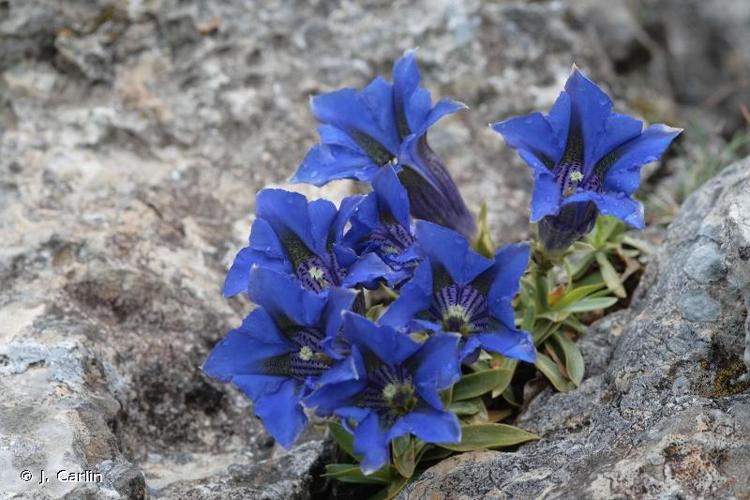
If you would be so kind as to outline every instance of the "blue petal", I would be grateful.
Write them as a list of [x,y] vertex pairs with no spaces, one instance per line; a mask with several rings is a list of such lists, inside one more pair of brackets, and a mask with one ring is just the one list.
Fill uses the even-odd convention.
[[313,240],[317,246],[311,248],[320,255],[325,255],[327,246],[330,241],[329,238],[335,236],[331,234],[333,225],[338,216],[338,211],[335,205],[330,201],[323,199],[318,199],[308,203],[308,210],[311,226],[310,228]]
[[269,314],[262,308],[257,308],[246,317],[240,327],[229,332],[214,348],[211,352],[203,367],[206,374],[222,382],[230,382],[238,375],[259,374],[264,374],[262,362],[266,359],[288,353],[290,349],[290,344],[279,331]]
[[279,189],[264,189],[258,193],[256,200],[256,211],[258,217],[266,220],[270,225],[283,244],[290,232],[297,236],[307,247],[312,252],[317,246],[311,230],[311,222],[306,198],[300,194]]
[[606,155],[621,145],[641,135],[643,124],[641,121],[626,115],[615,113],[611,113],[607,120],[604,133],[594,151],[592,161],[594,164]]
[[223,297],[231,297],[240,293],[246,292],[248,287],[250,269],[256,261],[255,252],[251,248],[245,247],[238,252],[226,276],[223,287]]
[[391,154],[396,155],[400,141],[396,128],[394,111],[392,86],[379,77],[371,82],[366,88],[359,92],[350,88],[340,90],[314,97],[311,101],[311,106],[314,114],[321,123],[334,125],[350,135],[357,132],[366,134],[389,150]]
[[[316,382],[319,387],[331,385],[336,385],[341,390],[341,383],[358,381],[360,382],[366,378],[366,368],[362,356],[356,348],[352,350],[352,355],[336,363],[329,369],[320,376]],[[341,394],[348,391],[342,391]]]
[[322,312],[326,302],[324,297],[304,288],[298,280],[265,268],[257,267],[252,268],[248,293],[251,300],[264,308],[275,318],[287,318],[297,325],[302,326],[318,326]]
[[361,367],[356,359],[352,360],[347,359],[337,364],[337,371],[328,376],[332,379],[345,378],[351,379],[340,382],[333,382],[327,379],[314,391],[303,399],[304,406],[314,410],[318,416],[329,416],[333,414],[342,414],[342,410],[349,408],[354,408],[355,396],[362,392],[366,386],[366,377],[350,378],[351,376],[360,374]]
[[401,135],[405,136],[421,127],[430,112],[432,107],[430,93],[425,89],[419,87],[421,77],[416,63],[414,50],[409,50],[393,64],[393,84],[395,105],[399,119],[405,120],[409,130],[401,129]]
[[505,245],[498,249],[495,255],[495,261],[491,273],[491,284],[487,297],[490,303],[505,298],[513,298],[518,292],[520,279],[523,276],[528,265],[530,250],[530,246],[525,243]]
[[352,195],[344,198],[341,202],[336,216],[331,227],[330,226],[327,244],[328,245],[341,241],[343,237],[346,225],[350,222],[353,216],[357,211],[359,206],[363,203],[366,197],[362,195]]
[[323,311],[323,325],[326,336],[332,338],[339,332],[342,322],[342,315],[343,311],[350,310],[357,294],[357,291],[340,288],[333,288],[329,290],[325,307]]
[[352,214],[351,219],[351,226],[342,240],[343,245],[351,248],[357,252],[361,252],[367,241],[373,229],[380,226],[380,221],[378,211],[378,205],[377,196],[373,191],[364,197],[357,205]]
[[641,203],[622,193],[612,194],[602,193],[598,193],[587,191],[580,191],[565,199],[564,205],[583,202],[593,202],[601,214],[613,216],[619,219],[637,229],[642,229],[645,227],[643,207]]
[[540,113],[536,112],[529,115],[514,117],[504,121],[491,124],[491,128],[503,136],[508,146],[519,151],[523,150],[532,155],[546,170],[545,161],[556,163],[562,155],[564,150],[564,142],[560,141],[549,121]]
[[389,462],[390,458],[388,434],[387,430],[381,423],[375,412],[371,412],[358,424],[354,434],[354,438],[353,449],[354,453],[363,457],[360,466],[363,473],[370,474],[376,471]]
[[534,363],[536,359],[536,350],[533,341],[528,333],[517,329],[500,328],[494,331],[475,334],[483,349],[487,351],[499,353],[510,358],[522,360],[530,363]]
[[294,175],[290,180],[291,183],[306,183],[321,187],[330,181],[344,179],[353,179],[368,183],[377,171],[379,167],[362,151],[356,151],[346,148],[321,144],[312,147]]
[[[426,89],[419,87],[421,77],[416,63],[414,50],[408,50],[394,64],[393,70],[395,106],[398,112],[403,114],[408,124],[409,132],[419,135],[423,135],[427,129],[445,115],[464,109],[466,105],[447,99],[440,100],[433,109],[430,94]],[[402,136],[406,135],[402,130]]]
[[399,332],[388,326],[378,326],[362,316],[351,312],[344,312],[344,337],[361,349],[374,353],[380,360],[390,364],[400,364],[419,350],[422,345],[414,341],[407,335]]
[[388,436],[391,440],[395,437],[409,433],[414,435],[426,443],[458,443],[461,439],[461,427],[456,415],[450,412],[437,410],[430,408],[421,408],[399,418],[395,423]]
[[531,213],[530,222],[537,222],[547,215],[554,215],[558,213],[560,207],[561,195],[561,190],[551,171],[538,162],[537,158],[522,150],[518,153],[534,170],[534,185],[531,204]]
[[604,181],[604,190],[632,194],[637,190],[640,182],[640,169],[642,165],[658,160],[669,145],[683,130],[660,124],[649,126],[639,137],[624,145],[614,153],[616,158],[605,174]]
[[443,266],[456,283],[462,285],[468,283],[492,265],[492,261],[483,257],[472,250],[467,240],[459,234],[447,228],[425,221],[417,221],[415,233],[420,246],[434,267],[438,265]]
[[579,69],[575,67],[565,85],[565,89],[571,100],[572,111],[577,119],[582,129],[584,152],[583,160],[585,165],[592,165],[596,162],[595,151],[605,131],[612,107],[612,102],[608,95],[582,73]]
[[369,289],[377,288],[379,280],[384,280],[390,284],[396,283],[400,281],[405,277],[405,273],[401,271],[395,271],[378,256],[374,253],[369,253],[357,259],[354,263],[350,265],[344,278],[342,285],[346,287],[354,287],[360,284]]
[[255,399],[254,404],[255,414],[259,417],[270,434],[285,448],[289,448],[296,440],[304,429],[307,419],[300,404],[302,396],[302,388],[296,381],[289,379],[281,384],[276,392],[262,395]]
[[442,409],[443,405],[437,389],[443,389],[455,383],[461,376],[458,354],[458,346],[461,336],[447,333],[437,333],[429,338],[422,346],[420,350],[409,360],[409,364],[414,364],[415,368],[413,372],[417,390],[422,398],[431,406],[437,409]]
[[410,227],[408,194],[400,182],[394,170],[391,166],[386,166],[377,174],[373,180],[373,189],[376,194],[380,212],[387,212],[402,226],[406,229]]
[[417,267],[411,280],[402,286],[399,298],[394,301],[389,307],[383,316],[379,319],[380,324],[387,325],[397,329],[401,329],[410,323],[417,313],[428,310],[433,300],[432,281],[432,271],[429,262],[424,261]]

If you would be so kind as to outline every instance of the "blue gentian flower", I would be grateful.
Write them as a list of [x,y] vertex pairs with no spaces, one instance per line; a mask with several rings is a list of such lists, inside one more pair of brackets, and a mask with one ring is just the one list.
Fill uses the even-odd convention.
[[449,229],[424,221],[418,221],[416,225],[417,240],[426,258],[417,268],[412,279],[402,286],[399,297],[389,308],[379,322],[410,332],[422,330],[456,332],[463,336],[461,358],[468,362],[474,358],[480,348],[532,363],[536,360],[536,350],[529,333],[516,329],[512,301],[519,288],[519,282],[526,268],[529,257],[529,246],[525,244],[506,245],[498,249],[493,259],[488,259],[473,251],[463,237]]
[[359,255],[374,253],[396,272],[401,272],[404,279],[410,277],[419,260],[411,225],[409,213],[409,203],[406,191],[400,182],[392,166],[386,166],[376,173],[372,181],[373,189],[356,207],[351,216],[351,227],[344,236],[343,244],[352,248]]
[[391,281],[399,278],[388,265],[373,254],[360,258],[351,250],[341,245],[344,228],[361,198],[357,196],[344,199],[339,210],[329,201],[321,199],[310,202],[301,194],[278,189],[265,189],[258,193],[256,201],[256,219],[252,227],[248,245],[237,254],[224,282],[224,295],[228,297],[247,291],[249,284],[249,273],[254,264],[294,276],[308,289],[317,292],[323,292],[329,288],[339,286],[350,287],[363,282],[371,286],[380,278]]
[[357,369],[350,358],[340,361],[335,360],[322,346],[324,340],[335,335],[341,325],[341,312],[351,307],[356,294],[353,290],[333,289],[326,296],[304,289],[296,279],[256,265],[250,272],[249,297],[260,306],[247,316],[240,327],[231,331],[211,352],[203,368],[208,375],[222,382],[231,382],[251,398],[254,403],[255,414],[261,419],[269,433],[284,447],[289,447],[301,433],[307,421],[300,402],[321,383],[337,382],[357,377]]
[[496,123],[491,125],[534,171],[535,183],[531,207],[531,222],[539,222],[540,238],[549,251],[562,251],[591,229],[598,213],[615,216],[635,228],[644,228],[642,205],[631,197],[640,184],[640,166],[658,159],[681,130],[660,124],[650,126],[644,130],[642,122],[631,117],[613,112],[611,99],[575,67],[564,88],[547,117],[538,112]]
[[411,433],[426,443],[458,443],[461,438],[460,424],[455,414],[445,410],[439,391],[453,385],[460,377],[460,365],[457,357],[458,335],[439,333],[420,343],[388,326],[377,326],[362,316],[346,312],[343,321],[343,335],[351,343],[359,361],[353,365],[366,366],[366,375],[357,380],[352,377],[342,382],[324,385],[304,401],[305,405],[314,408],[319,415],[335,414],[342,418],[342,423],[354,436],[354,452],[362,456],[361,469],[367,474],[375,471],[389,462],[389,443],[394,439]]
[[439,157],[429,147],[426,140],[427,130],[442,117],[465,108],[463,104],[443,98],[432,107],[430,92],[420,86],[420,77],[413,51],[407,51],[393,66],[393,85],[378,77],[362,90],[347,88],[313,97],[311,101],[312,112],[321,124],[319,131],[321,142],[310,150],[292,180],[320,186],[337,179],[353,179],[370,183],[380,169],[388,165],[395,166],[411,200],[411,210],[416,217],[433,221],[452,228],[469,236],[475,231],[475,223],[453,181]]

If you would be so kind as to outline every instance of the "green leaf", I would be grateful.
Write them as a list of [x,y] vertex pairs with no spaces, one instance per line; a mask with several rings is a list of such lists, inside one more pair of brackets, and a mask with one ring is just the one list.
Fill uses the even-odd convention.
[[570,316],[563,321],[563,325],[570,327],[578,333],[584,333],[588,329],[587,325],[586,325],[573,316]]
[[473,399],[453,402],[448,406],[448,410],[459,416],[469,416],[478,414],[484,410],[484,405],[480,397]]
[[363,474],[359,466],[355,464],[326,464],[326,473],[321,476],[326,477],[330,477],[346,483],[389,485],[397,474],[391,465],[387,465],[368,475]]
[[601,310],[605,309],[615,304],[619,300],[615,297],[600,297],[598,298],[586,298],[574,304],[567,309],[567,311],[576,313],[583,312],[587,312]]
[[406,478],[410,478],[414,473],[416,467],[417,457],[416,441],[410,434],[396,438],[392,442],[392,456],[393,464],[400,474]]
[[552,309],[556,311],[565,310],[570,306],[591,294],[603,288],[604,284],[599,284],[587,285],[578,287],[568,291],[552,306]]
[[504,424],[474,424],[462,426],[462,437],[461,442],[457,444],[443,443],[437,445],[450,450],[459,451],[471,451],[481,449],[489,449],[507,447],[534,440],[539,439],[536,435],[515,427]]
[[435,446],[429,446],[427,450],[423,453],[422,458],[423,461],[430,461],[441,460],[451,455],[454,451],[443,448]]
[[493,258],[497,247],[492,239],[490,230],[487,221],[487,207],[486,203],[482,203],[478,218],[478,236],[472,245],[472,248],[481,255],[488,258]]
[[566,379],[554,361],[544,354],[538,352],[535,365],[539,371],[543,373],[556,389],[561,392],[568,392],[574,389],[575,385],[570,381]]
[[622,242],[638,250],[645,255],[649,255],[653,253],[654,249],[652,245],[645,241],[625,235],[622,239]]
[[402,477],[398,477],[392,481],[390,485],[369,498],[368,500],[390,500],[396,498],[403,489],[408,482],[409,478]]
[[503,391],[502,396],[505,401],[512,406],[517,407],[521,407],[521,402],[519,401],[511,387],[510,386]]
[[606,255],[602,252],[596,252],[596,260],[599,266],[600,271],[608,289],[618,297],[621,298],[626,298],[626,293],[619,276]]
[[333,421],[329,421],[328,424],[329,431],[334,440],[343,451],[353,458],[356,458],[353,451],[353,435],[346,431],[344,427],[340,423]]
[[564,360],[565,368],[572,382],[578,387],[582,381],[584,374],[584,362],[583,357],[577,344],[560,332],[557,332],[550,337],[550,341],[554,342],[559,348],[558,352],[562,354],[562,359]]
[[473,373],[462,377],[454,386],[453,391],[453,401],[459,401],[474,398],[483,395],[500,387],[507,387],[513,374],[513,370],[501,369],[491,369]]

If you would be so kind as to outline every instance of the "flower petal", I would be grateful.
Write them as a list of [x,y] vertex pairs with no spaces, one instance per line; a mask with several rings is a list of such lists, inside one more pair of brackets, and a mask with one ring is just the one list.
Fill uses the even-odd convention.
[[379,168],[365,152],[333,145],[318,144],[312,147],[294,175],[290,180],[291,183],[307,183],[320,187],[333,180],[346,179],[353,179],[365,182],[370,181]]
[[459,335],[441,332],[433,335],[425,341],[420,350],[409,360],[409,364],[414,366],[414,378],[417,390],[422,398],[435,409],[443,409],[443,404],[438,393],[438,389],[443,389],[455,383],[460,377],[460,364],[458,358],[458,346],[460,339]]
[[640,170],[643,165],[658,160],[669,145],[683,130],[660,124],[650,126],[638,137],[624,145],[613,153],[611,158],[604,159],[612,164],[606,168],[604,179],[604,189],[608,191],[632,194],[637,190],[640,182]]
[[618,147],[639,136],[643,129],[643,124],[641,121],[629,116],[617,113],[611,113],[607,120],[605,127],[604,133],[595,148],[592,159],[593,165]]
[[256,200],[256,212],[258,217],[267,221],[283,245],[287,245],[291,233],[304,243],[309,251],[314,251],[317,246],[311,230],[312,223],[309,216],[307,199],[301,194],[278,189],[263,189],[258,194]]
[[255,266],[250,272],[250,284],[248,290],[248,294],[251,300],[265,309],[275,318],[287,318],[299,326],[315,327],[319,324],[322,311],[326,304],[324,297],[304,288],[299,281],[286,275],[278,273],[272,270]]
[[311,104],[314,115],[321,123],[333,125],[341,129],[351,136],[357,133],[365,134],[387,149],[395,156],[398,151],[399,139],[395,124],[392,85],[378,77],[361,91],[349,88],[313,97]]
[[231,330],[214,348],[209,355],[203,367],[204,372],[211,377],[223,382],[231,382],[235,376],[254,374],[264,374],[263,360],[288,353],[290,349],[290,344],[279,331],[270,315],[262,308],[257,308],[246,317],[239,328]]
[[380,324],[387,325],[400,330],[407,326],[417,313],[427,310],[430,306],[433,299],[432,284],[432,272],[429,262],[424,261],[416,269],[412,278],[405,284],[401,288],[399,297],[391,304],[383,316],[379,319]]
[[378,326],[362,316],[351,312],[344,312],[343,321],[344,336],[352,343],[364,351],[369,351],[373,353],[383,362],[391,364],[400,364],[415,353],[422,345],[414,341],[408,336],[388,326]]
[[356,260],[347,270],[347,274],[344,278],[342,285],[346,287],[354,287],[360,284],[366,288],[373,289],[377,287],[380,280],[383,280],[390,284],[396,283],[402,281],[406,275],[401,271],[395,271],[377,255],[374,253],[368,253]]
[[461,439],[461,427],[456,415],[450,412],[437,410],[433,408],[420,408],[403,416],[396,421],[389,434],[389,438],[408,433],[413,434],[426,443],[458,443]]
[[425,221],[417,221],[415,233],[420,246],[427,256],[434,267],[439,265],[446,269],[455,282],[462,285],[468,283],[491,266],[492,262],[471,249],[467,240],[459,234],[447,228]]
[[608,95],[582,73],[578,68],[574,67],[573,71],[565,85],[565,91],[570,96],[572,110],[571,125],[577,125],[581,127],[584,151],[583,160],[585,165],[592,165],[596,162],[595,154],[599,143],[605,131],[612,107],[612,102]]
[[643,207],[641,203],[622,193],[611,194],[586,191],[581,191],[563,200],[565,205],[589,201],[594,203],[601,214],[613,216],[637,229],[642,229],[645,227]]
[[381,220],[388,218],[383,216],[391,215],[403,228],[410,228],[409,207],[408,196],[406,190],[402,185],[398,178],[394,169],[390,166],[386,166],[379,171],[373,180],[373,188],[377,197],[379,211],[381,212]]
[[[281,384],[277,391],[259,396],[254,401],[255,414],[262,420],[265,427],[281,446],[288,449],[295,442],[304,429],[307,419],[300,404],[302,397],[302,388],[296,381],[289,379]],[[242,388],[243,381],[241,380],[236,383]]]
[[499,353],[507,357],[524,361],[534,363],[536,359],[536,349],[533,341],[528,333],[517,329],[509,329],[504,327],[493,331],[476,334],[477,338],[481,344],[482,348],[487,351]]
[[381,424],[380,420],[375,412],[370,412],[357,426],[354,434],[353,453],[363,456],[360,466],[363,473],[370,474],[376,471],[389,462],[390,458],[388,434],[387,429]]

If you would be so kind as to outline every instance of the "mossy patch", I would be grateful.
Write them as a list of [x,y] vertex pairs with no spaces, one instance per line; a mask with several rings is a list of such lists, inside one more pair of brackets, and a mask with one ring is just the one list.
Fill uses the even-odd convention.
[[707,397],[717,398],[729,396],[741,393],[750,390],[750,377],[742,377],[748,373],[747,368],[742,359],[736,355],[727,355],[714,360],[713,363],[708,360],[701,360],[698,365],[705,371],[709,371],[714,370],[713,380],[699,388],[698,392]]

